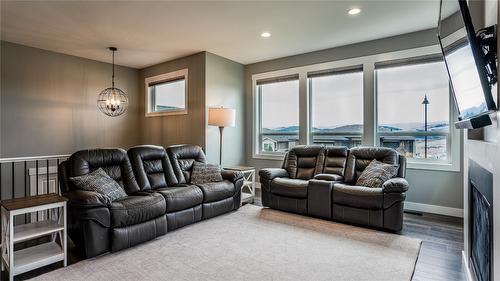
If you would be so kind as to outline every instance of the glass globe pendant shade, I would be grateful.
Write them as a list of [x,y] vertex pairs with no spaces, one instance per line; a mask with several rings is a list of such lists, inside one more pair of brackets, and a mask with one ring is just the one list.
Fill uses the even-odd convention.
[[97,105],[101,112],[109,116],[114,117],[119,116],[126,112],[128,105],[128,98],[126,94],[120,89],[115,87],[115,83],[114,79],[115,77],[115,73],[114,54],[117,49],[116,47],[110,47],[108,48],[112,53],[112,87],[107,88],[102,91],[98,96],[97,101]]
[[119,116],[126,112],[128,105],[128,98],[126,94],[122,90],[117,88],[111,87],[112,88],[107,88],[102,91],[99,95],[97,101],[97,105],[101,112],[109,116],[114,117]]

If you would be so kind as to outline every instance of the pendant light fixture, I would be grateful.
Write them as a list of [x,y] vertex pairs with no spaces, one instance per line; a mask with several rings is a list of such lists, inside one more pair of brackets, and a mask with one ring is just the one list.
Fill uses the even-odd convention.
[[114,55],[116,50],[117,52],[117,47],[110,47],[108,48],[112,53],[112,64],[113,62],[112,71],[112,87],[104,89],[99,95],[97,101],[97,105],[101,112],[109,116],[114,117],[119,116],[126,112],[128,105],[128,98],[126,94],[120,89],[115,87],[114,76],[115,78],[115,72]]

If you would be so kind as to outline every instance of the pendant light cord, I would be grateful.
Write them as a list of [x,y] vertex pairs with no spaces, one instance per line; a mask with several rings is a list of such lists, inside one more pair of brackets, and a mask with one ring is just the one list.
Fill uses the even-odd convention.
[[114,58],[115,50],[112,50],[112,88],[116,87],[115,86],[114,80],[115,76],[115,69]]

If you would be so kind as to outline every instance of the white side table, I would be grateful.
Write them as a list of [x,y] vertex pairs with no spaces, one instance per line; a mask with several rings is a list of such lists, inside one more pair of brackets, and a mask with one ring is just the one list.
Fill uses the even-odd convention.
[[244,181],[242,187],[241,200],[241,204],[249,202],[252,203],[254,202],[256,184],[255,183],[255,172],[256,172],[254,167],[238,166],[234,166],[236,167],[228,167],[223,169],[228,170],[239,171],[243,173]]
[[[63,261],[65,267],[67,264],[67,245],[66,210],[66,203],[67,199],[59,195],[53,193],[44,195],[34,196],[1,201],[1,234],[2,239],[1,258],[1,270],[9,270],[9,280],[12,281],[15,276],[56,262]],[[33,212],[49,210],[51,219],[14,226],[15,216],[27,214]],[[50,242],[45,243],[15,251],[14,244],[48,235],[52,236]]]

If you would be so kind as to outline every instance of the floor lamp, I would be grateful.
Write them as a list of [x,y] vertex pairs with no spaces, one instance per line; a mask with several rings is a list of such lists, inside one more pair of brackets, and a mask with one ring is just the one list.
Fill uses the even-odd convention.
[[236,112],[235,109],[229,108],[219,107],[217,108],[209,108],[209,116],[208,125],[215,126],[219,126],[220,135],[219,152],[220,154],[219,165],[222,165],[222,157],[223,135],[223,131],[225,127],[235,127],[235,116]]

